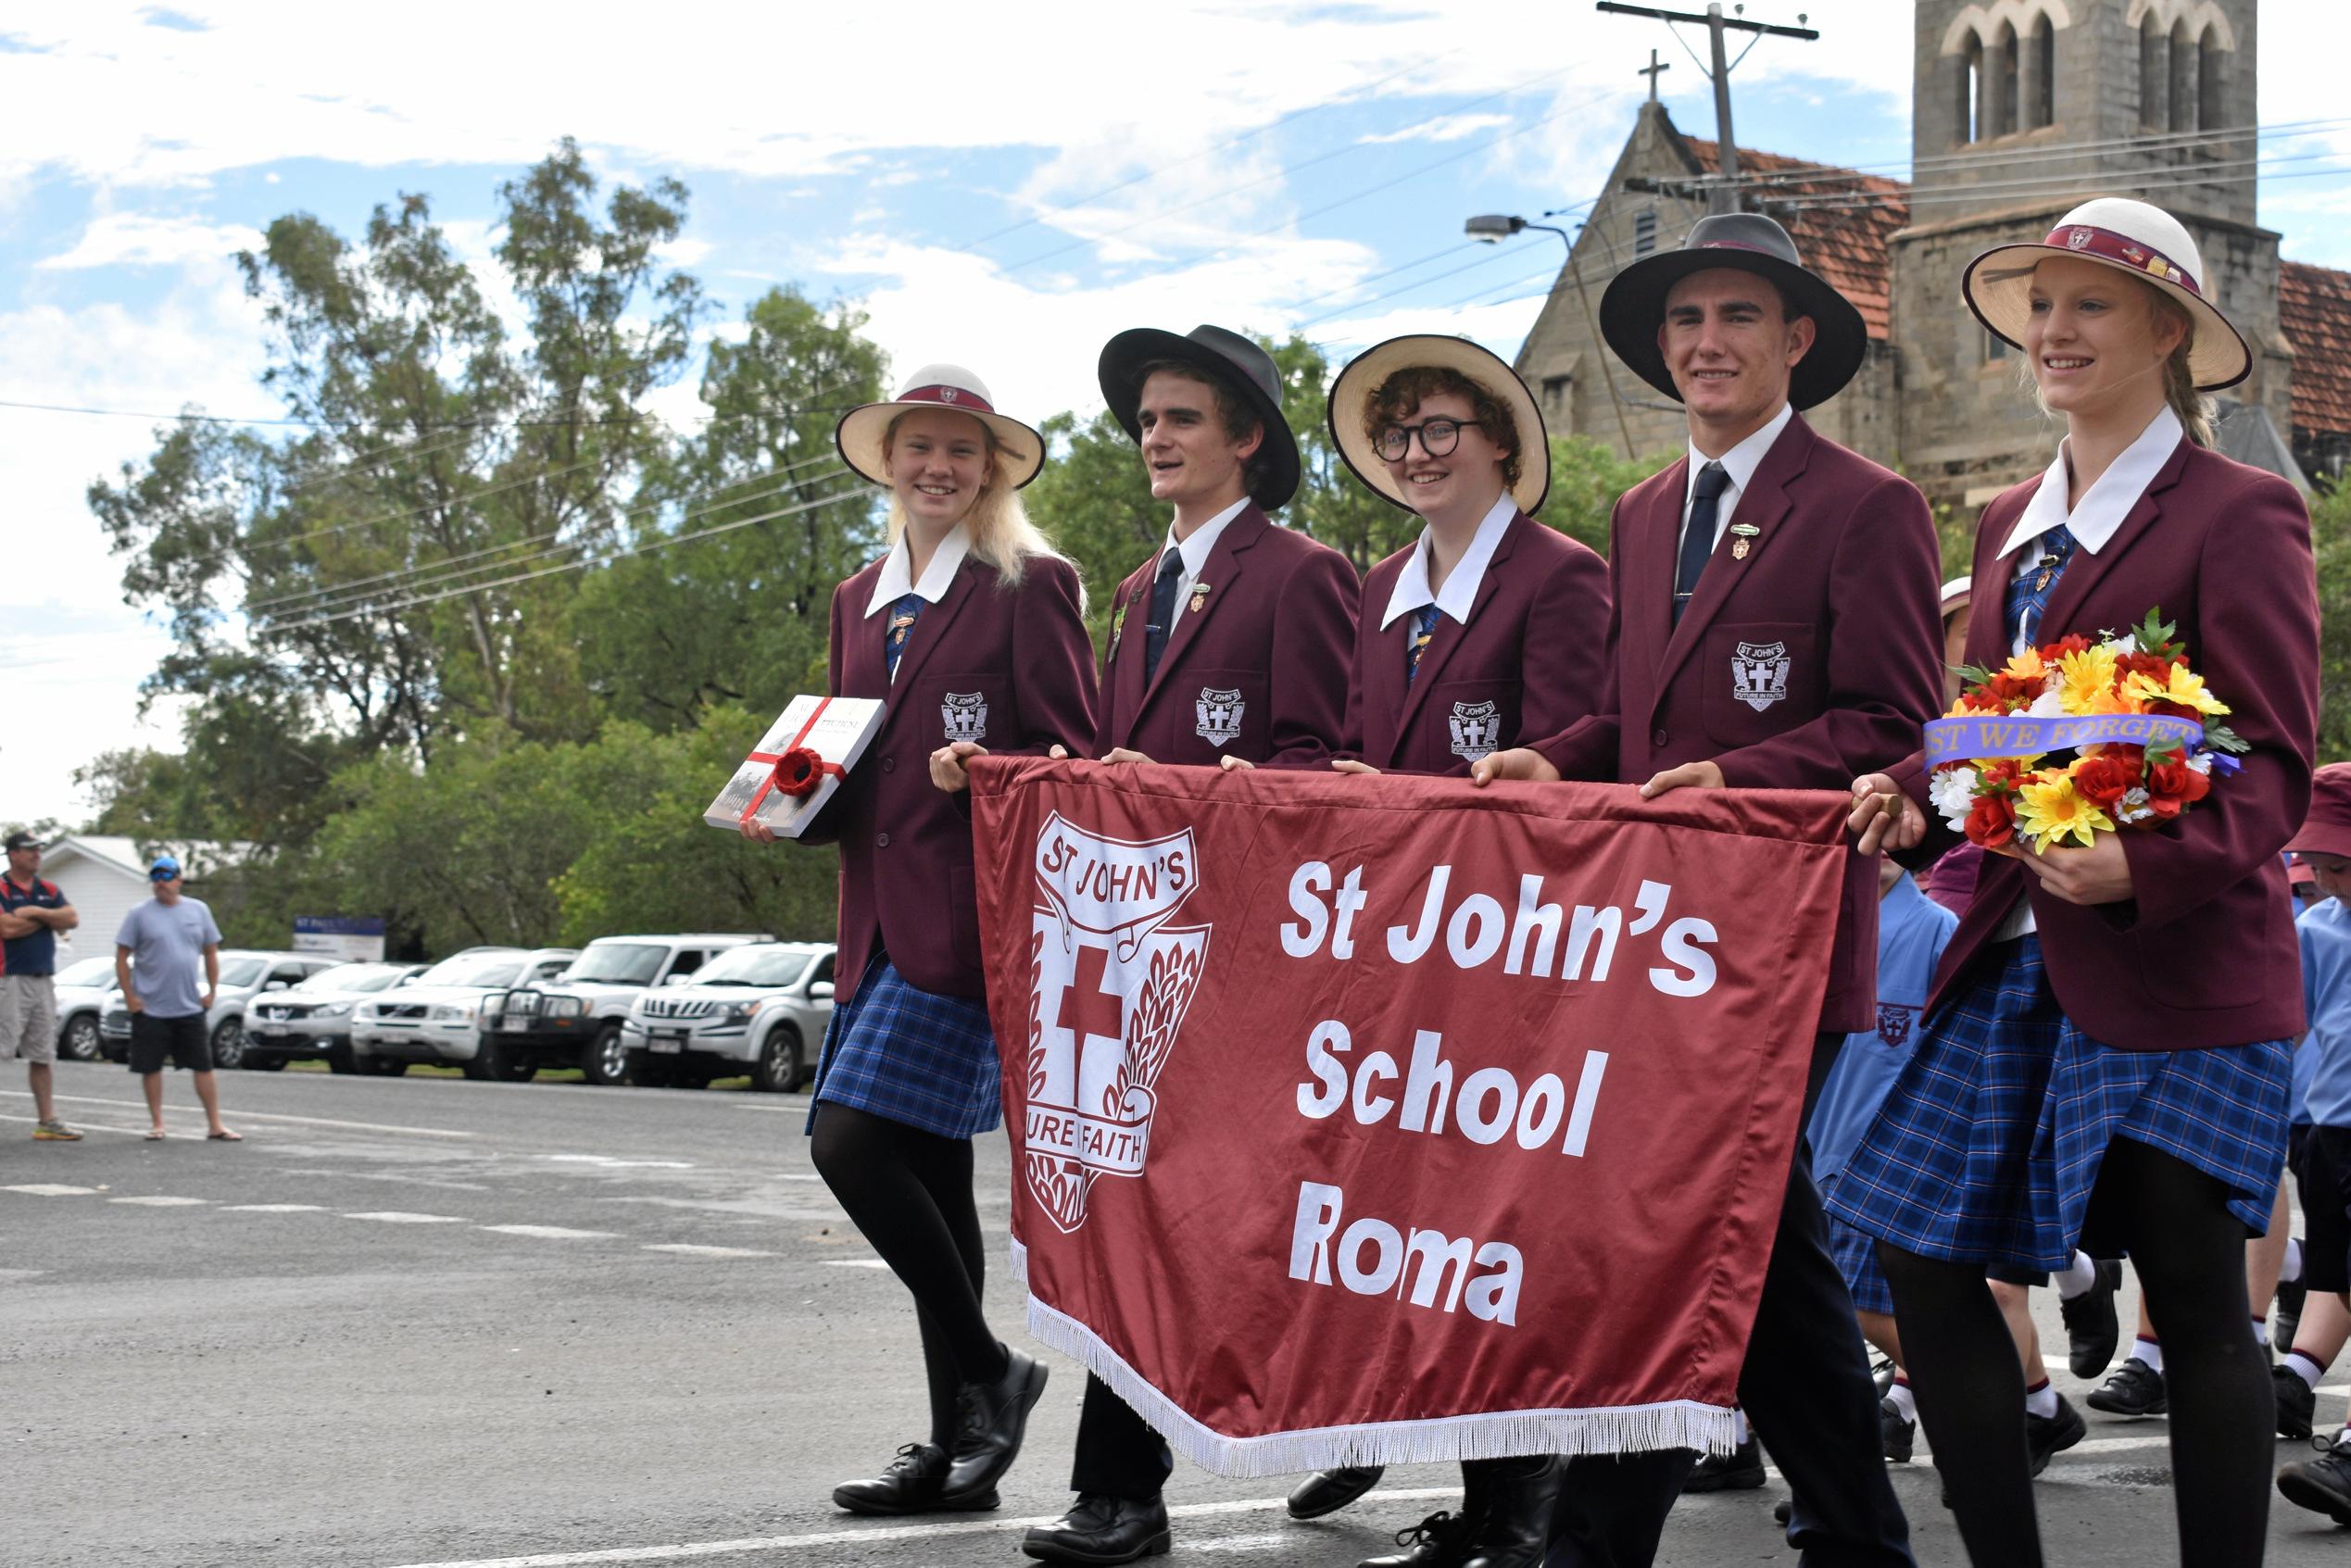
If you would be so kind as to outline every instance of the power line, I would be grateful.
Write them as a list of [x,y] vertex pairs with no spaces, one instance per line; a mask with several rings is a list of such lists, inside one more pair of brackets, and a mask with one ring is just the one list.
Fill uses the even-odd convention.
[[2232,184],[2326,175],[2351,170],[2351,164],[2286,174],[2265,172],[2285,165],[2317,161],[2345,156],[2332,151],[2268,159],[2231,160],[2208,165],[2199,170],[2161,170],[2136,176],[2101,175],[2090,182],[2078,174],[2049,175],[1980,184],[1915,187],[1900,193],[1822,193],[1815,195],[1767,199],[1766,207],[1789,210],[1854,211],[1935,205],[1986,199],[2027,198],[2059,191],[2079,191],[2088,183],[2102,191],[2147,189],[2204,184]]
[[2191,132],[2169,132],[2053,144],[2018,150],[1994,149],[1870,164],[1837,165],[1793,163],[1771,170],[1742,173],[1730,182],[1715,173],[1702,173],[1676,182],[1709,189],[1728,185],[1741,191],[1848,175],[1907,169],[1912,180],[1921,178],[1921,170],[1951,173],[1987,164],[2006,166],[2072,159],[2085,153],[2107,151],[2165,151],[2245,139],[2299,139],[2351,124],[2351,119],[2331,119]]

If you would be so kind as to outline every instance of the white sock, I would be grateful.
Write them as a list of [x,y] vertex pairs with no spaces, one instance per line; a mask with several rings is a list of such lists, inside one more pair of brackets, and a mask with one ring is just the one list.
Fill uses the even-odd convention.
[[1917,1409],[1914,1392],[1907,1382],[1898,1379],[1890,1386],[1886,1397],[1895,1407],[1897,1414],[1905,1422],[1915,1422],[1917,1418]]
[[2299,1284],[2303,1278],[2305,1246],[2301,1237],[2290,1237],[2286,1248],[2280,1277],[2281,1284]]
[[2093,1288],[2097,1279],[2095,1261],[2083,1252],[2076,1250],[2069,1267],[2053,1273],[2053,1280],[2062,1299],[2072,1299]]
[[2057,1393],[2045,1378],[2036,1388],[2028,1389],[2025,1403],[2028,1415],[2045,1419],[2055,1417],[2057,1410]]
[[2256,1317],[2251,1321],[2257,1344],[2263,1348],[2268,1348],[2270,1344],[2269,1329],[2265,1318]]
[[2139,1360],[2152,1371],[2159,1373],[2163,1370],[2162,1353],[2158,1341],[2141,1336],[2134,1339],[2130,1354],[2131,1358]]
[[1750,1440],[1752,1434],[1742,1409],[1734,1410],[1735,1446],[1743,1446]]
[[2289,1352],[2282,1363],[2315,1391],[2326,1369],[2313,1357],[2298,1348]]

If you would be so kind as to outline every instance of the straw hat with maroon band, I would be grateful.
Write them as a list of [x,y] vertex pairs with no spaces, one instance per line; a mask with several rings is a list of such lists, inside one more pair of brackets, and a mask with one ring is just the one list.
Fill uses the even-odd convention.
[[911,409],[943,408],[973,416],[988,429],[1000,450],[1000,471],[1019,489],[1039,473],[1044,458],[1044,441],[1038,431],[996,411],[987,387],[974,373],[959,366],[942,363],[926,366],[914,372],[893,400],[857,407],[842,418],[836,429],[836,445],[845,461],[862,477],[881,486],[890,485],[885,439],[893,421]]
[[1552,479],[1547,433],[1536,399],[1509,364],[1477,344],[1456,336],[1417,334],[1388,339],[1350,360],[1334,381],[1326,403],[1326,418],[1335,444],[1351,470],[1368,488],[1399,508],[1412,510],[1410,500],[1399,491],[1365,425],[1372,399],[1391,376],[1409,368],[1428,367],[1450,370],[1480,386],[1509,414],[1515,433],[1503,443],[1520,453],[1520,475],[1512,494],[1516,506],[1530,516],[1541,509]]
[[2303,827],[2286,847],[2290,851],[2351,859],[2351,763],[2331,763],[2318,769],[2313,776],[2310,804]]
[[2207,296],[2208,280],[2195,241],[2174,217],[2149,204],[2130,198],[2100,197],[2081,204],[2064,216],[2043,241],[1998,245],[1975,257],[1963,274],[1962,292],[1973,312],[1993,333],[2020,349],[2030,311],[2030,284],[2035,267],[2051,256],[2070,257],[2112,267],[2160,290],[2182,307],[2195,324],[2189,365],[2198,391],[2219,390],[2242,382],[2250,372],[2250,351],[2237,329]]

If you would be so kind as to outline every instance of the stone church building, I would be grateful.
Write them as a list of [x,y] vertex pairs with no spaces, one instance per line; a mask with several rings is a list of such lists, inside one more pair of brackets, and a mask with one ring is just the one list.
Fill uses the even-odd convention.
[[[2043,237],[2076,202],[2096,194],[2135,194],[2171,210],[2198,240],[2212,296],[2244,333],[2255,353],[2251,377],[2219,395],[2219,443],[2232,457],[2302,479],[2339,476],[2351,455],[2351,273],[2281,260],[2278,233],[2256,223],[2256,0],[1916,0],[1913,176],[1907,182],[1741,147],[1737,204],[1772,215],[1790,230],[1804,257],[1860,308],[1871,338],[1865,366],[1846,390],[1807,416],[1824,433],[1907,474],[1936,501],[1971,508],[2050,462],[2062,429],[2036,408],[2016,352],[1987,333],[1961,301],[1957,282],[1966,261],[1996,243]],[[1516,361],[1553,429],[1648,454],[1682,444],[1681,414],[1618,363],[1608,366],[1589,306],[1625,262],[1679,242],[1722,183],[1716,144],[1683,134],[1655,101],[1645,106]]]

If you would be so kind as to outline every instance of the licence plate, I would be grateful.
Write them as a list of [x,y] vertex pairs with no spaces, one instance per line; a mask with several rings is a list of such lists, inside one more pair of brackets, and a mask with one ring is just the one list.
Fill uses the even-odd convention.
[[289,1032],[283,1025],[272,1023],[257,1022],[250,1032],[258,1037],[274,1037],[285,1035]]
[[648,1035],[648,1048],[652,1053],[673,1054],[682,1053],[686,1036],[681,1033],[665,1033]]
[[526,1018],[503,1018],[500,1026],[502,1032],[515,1034],[522,1034],[530,1032],[534,1021]]

